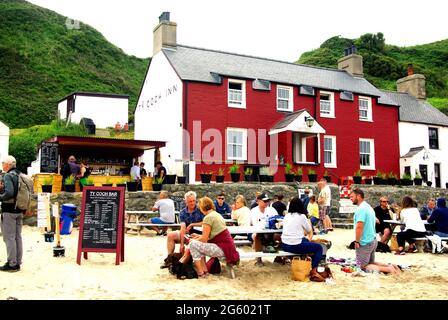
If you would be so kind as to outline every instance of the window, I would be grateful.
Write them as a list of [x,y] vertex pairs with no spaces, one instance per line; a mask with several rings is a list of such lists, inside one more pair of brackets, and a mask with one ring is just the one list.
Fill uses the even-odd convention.
[[336,168],[336,137],[332,136],[324,136],[324,166],[328,168]]
[[239,80],[235,80],[229,79],[228,86],[228,106],[230,107],[241,108],[246,108],[245,87],[245,81]]
[[371,102],[371,98],[363,97],[359,97],[359,119],[363,121],[372,121],[372,113]]
[[247,129],[227,128],[227,160],[247,160]]
[[429,148],[432,149],[439,149],[438,133],[438,129],[436,128],[428,128],[429,132]]
[[277,110],[280,111],[293,111],[292,87],[277,86]]
[[320,94],[320,116],[323,117],[328,117],[333,118],[335,117],[334,106],[334,94],[330,92],[325,92],[321,91]]
[[360,161],[360,169],[375,170],[375,166],[374,147],[374,140],[370,139],[359,139]]

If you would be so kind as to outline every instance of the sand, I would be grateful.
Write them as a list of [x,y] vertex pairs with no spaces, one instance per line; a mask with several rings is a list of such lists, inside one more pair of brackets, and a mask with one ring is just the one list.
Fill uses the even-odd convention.
[[[22,271],[14,273],[0,272],[0,300],[12,297],[19,299],[79,300],[90,299],[168,299],[235,299],[240,300],[263,299],[311,300],[338,299],[378,299],[382,300],[399,299],[403,300],[428,299],[448,299],[448,254],[417,253],[400,256],[377,252],[377,261],[411,265],[411,269],[399,275],[380,275],[370,274],[365,277],[355,277],[340,270],[340,266],[330,265],[335,277],[333,284],[306,282],[297,282],[290,280],[290,266],[274,264],[272,259],[265,259],[265,267],[254,267],[254,260],[243,260],[236,270],[236,279],[230,279],[227,273],[219,275],[210,275],[207,279],[178,280],[165,269],[158,268],[166,255],[166,237],[160,237],[149,231],[140,235],[128,233],[125,239],[125,262],[118,266],[115,265],[115,255],[107,253],[89,253],[89,260],[83,260],[81,266],[76,264],[76,258],[78,239],[78,230],[74,229],[71,235],[62,236],[62,244],[66,249],[65,257],[59,258],[53,257],[53,243],[44,242],[44,237],[38,228],[25,226],[23,230],[24,252]],[[328,256],[348,258],[354,258],[354,251],[344,247],[354,238],[354,231],[338,229],[326,236],[318,236],[331,240],[334,246],[328,251]],[[6,260],[5,244],[1,240],[0,245],[1,264]]]

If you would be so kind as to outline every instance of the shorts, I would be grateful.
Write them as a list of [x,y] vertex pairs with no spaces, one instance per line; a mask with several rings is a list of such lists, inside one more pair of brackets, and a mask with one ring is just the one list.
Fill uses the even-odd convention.
[[378,224],[375,225],[376,232],[379,233],[384,234],[384,230],[388,228],[389,229],[390,229],[392,233],[392,230],[391,225],[388,223],[383,223],[385,222]]
[[356,263],[359,268],[363,269],[369,264],[373,264],[375,261],[375,253],[377,245],[377,241],[375,238],[375,240],[368,244],[361,246],[357,249],[356,250]]
[[156,224],[170,224],[175,222],[167,222],[162,220],[158,217],[153,217],[155,218],[151,218],[151,223]]

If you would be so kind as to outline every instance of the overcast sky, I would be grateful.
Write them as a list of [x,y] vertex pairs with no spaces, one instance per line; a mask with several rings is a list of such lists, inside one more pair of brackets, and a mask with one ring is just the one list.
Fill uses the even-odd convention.
[[365,33],[383,32],[387,43],[402,46],[428,43],[448,38],[447,8],[448,4],[440,0],[339,0],[268,0],[95,0],[27,0],[29,1],[90,25],[99,31],[113,44],[123,49],[126,53],[141,57],[152,57],[152,31],[158,23],[158,17],[164,11],[171,11],[171,21],[177,22],[177,40],[180,44],[264,57],[287,61],[296,61],[302,53],[319,47],[322,42],[331,37],[338,35],[349,38],[356,38]]

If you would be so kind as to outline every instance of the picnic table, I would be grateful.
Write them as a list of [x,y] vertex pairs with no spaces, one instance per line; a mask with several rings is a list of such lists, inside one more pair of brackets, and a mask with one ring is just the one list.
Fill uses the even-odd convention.
[[[254,226],[229,226],[227,228],[230,233],[230,234],[235,235],[247,234],[254,233],[261,234],[278,233],[282,233],[282,229],[265,229],[260,227]],[[202,227],[194,227],[195,230],[202,232]]]
[[[384,222],[389,223],[391,226],[392,233],[395,234],[394,231],[395,228],[400,225],[400,226],[404,226],[405,224],[404,222],[397,220],[384,220]],[[415,241],[416,239],[416,246],[419,252],[422,253],[423,251],[423,244],[428,240],[425,236],[425,238],[414,238]],[[431,225],[434,223],[430,223],[425,220],[423,220],[423,223],[426,225]]]
[[156,211],[132,211],[128,210],[124,212],[126,216],[125,221],[125,233],[129,230],[136,230],[139,236],[143,227],[180,227],[180,224],[178,223],[179,215],[179,211],[175,211],[175,222],[171,224],[157,224],[149,223],[149,218],[158,217],[160,212]]

